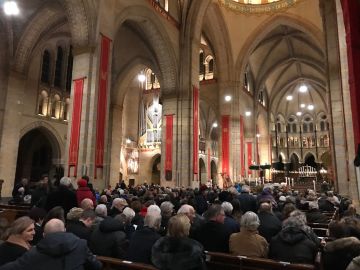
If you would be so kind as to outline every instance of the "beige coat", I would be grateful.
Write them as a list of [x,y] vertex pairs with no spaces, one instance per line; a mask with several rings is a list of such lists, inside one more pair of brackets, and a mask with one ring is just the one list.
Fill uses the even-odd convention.
[[238,233],[231,234],[229,242],[229,249],[231,254],[244,256],[253,257],[267,258],[268,254],[268,244],[265,238],[259,235],[257,231],[249,231],[242,228],[240,232]]

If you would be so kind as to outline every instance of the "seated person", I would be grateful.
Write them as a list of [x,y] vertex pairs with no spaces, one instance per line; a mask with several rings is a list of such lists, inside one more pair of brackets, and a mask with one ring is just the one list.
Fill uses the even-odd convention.
[[298,210],[293,211],[288,219],[284,221],[282,229],[275,237],[273,237],[270,243],[269,258],[276,260],[289,262],[291,263],[295,263],[314,264],[316,254],[318,250],[320,242],[314,233],[311,228],[306,225],[306,218],[305,214]]
[[5,242],[0,245],[0,266],[15,260],[21,256],[30,249],[31,246],[30,243],[33,239],[35,232],[34,225],[34,221],[28,217],[24,216],[19,218],[14,221],[8,229],[4,236]]
[[268,244],[265,238],[259,235],[257,230],[260,224],[260,221],[256,213],[249,211],[242,216],[240,225],[241,227],[240,232],[238,233],[231,234],[229,242],[229,249],[231,254],[244,256],[255,257],[266,258],[268,254]]
[[167,236],[163,237],[156,241],[152,248],[152,261],[155,266],[160,269],[184,270],[199,269],[205,269],[204,260],[204,251],[202,245],[198,242],[192,239],[188,238],[191,224],[189,219],[185,214],[180,214],[170,218],[168,225],[168,229]]
[[92,225],[95,220],[96,216],[95,212],[92,210],[86,210],[82,212],[82,213],[79,220],[75,220],[69,221],[68,222],[66,226],[66,231],[74,234],[80,238],[89,241],[92,230],[91,229]]

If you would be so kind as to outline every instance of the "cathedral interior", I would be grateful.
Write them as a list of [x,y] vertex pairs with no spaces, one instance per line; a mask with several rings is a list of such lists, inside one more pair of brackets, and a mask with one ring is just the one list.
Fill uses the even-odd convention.
[[14,185],[24,177],[37,182],[44,173],[52,178],[70,175],[74,181],[83,175],[89,175],[95,187],[101,189],[122,180],[131,185],[151,183],[167,186],[197,187],[210,181],[222,187],[227,185],[227,179],[233,183],[247,181],[256,185],[262,182],[285,182],[294,187],[303,183],[315,188],[326,180],[340,193],[358,201],[360,174],[354,163],[360,143],[360,18],[360,2],[354,0],[46,0],[0,1],[3,6],[0,14],[0,175],[3,197],[9,197]]

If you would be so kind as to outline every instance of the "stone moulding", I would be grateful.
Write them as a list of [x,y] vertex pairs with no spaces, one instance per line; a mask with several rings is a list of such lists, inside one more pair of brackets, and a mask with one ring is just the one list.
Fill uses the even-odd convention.
[[237,2],[233,0],[218,0],[219,4],[230,10],[240,13],[249,14],[260,14],[267,13],[269,14],[277,12],[290,7],[303,0],[282,0],[265,4],[244,4],[246,3]]

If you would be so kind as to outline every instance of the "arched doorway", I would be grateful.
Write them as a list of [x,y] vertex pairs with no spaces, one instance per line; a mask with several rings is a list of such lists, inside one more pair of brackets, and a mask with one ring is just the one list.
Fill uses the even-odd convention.
[[294,171],[298,170],[299,166],[300,166],[299,164],[299,160],[298,156],[294,153],[293,153],[290,158],[289,171]]
[[213,185],[218,183],[217,174],[217,166],[214,160],[212,160],[211,163],[211,177]]
[[203,159],[200,158],[199,161],[199,182],[202,184],[206,184],[207,180],[206,173],[206,169],[205,164],[203,160]]
[[55,137],[50,131],[43,127],[33,129],[28,132],[20,139],[18,151],[17,163],[15,179],[15,183],[25,176],[32,181],[38,181],[42,174],[47,174],[52,177],[62,171],[58,165],[54,164],[54,160],[60,160],[60,151],[59,145]]
[[305,160],[304,164],[307,165],[308,165],[314,168],[317,168],[317,163],[316,163],[314,155],[310,153],[309,153],[305,156]]
[[154,184],[160,185],[160,177],[161,159],[161,155],[158,155],[154,160],[153,162],[152,169],[151,183]]

